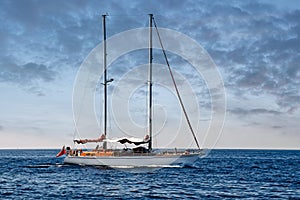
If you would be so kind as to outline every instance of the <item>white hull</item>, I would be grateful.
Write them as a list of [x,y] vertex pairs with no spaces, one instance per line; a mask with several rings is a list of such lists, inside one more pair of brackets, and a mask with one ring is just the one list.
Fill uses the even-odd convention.
[[144,156],[146,155],[140,156],[98,156],[100,157],[94,156],[66,156],[64,163],[67,164],[85,165],[92,166],[98,166],[121,167],[125,166],[144,167],[174,165],[192,166],[195,162],[200,156],[200,154],[188,154],[186,155],[154,155]]

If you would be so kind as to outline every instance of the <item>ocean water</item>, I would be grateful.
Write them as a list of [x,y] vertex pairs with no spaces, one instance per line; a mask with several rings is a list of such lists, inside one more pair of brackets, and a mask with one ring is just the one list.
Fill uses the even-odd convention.
[[213,150],[208,157],[199,160],[194,167],[181,167],[177,166],[158,169],[128,169],[120,170],[91,167],[63,165],[63,158],[54,158],[59,150],[0,150],[0,199],[153,199],[240,199],[300,199],[300,151],[276,150]]

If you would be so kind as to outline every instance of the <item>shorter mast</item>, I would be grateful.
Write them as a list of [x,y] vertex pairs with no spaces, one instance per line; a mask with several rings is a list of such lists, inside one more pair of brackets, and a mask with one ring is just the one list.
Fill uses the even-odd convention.
[[153,60],[152,51],[152,26],[153,14],[149,14],[149,68],[148,77],[148,94],[149,92],[148,99],[148,132],[150,140],[149,139],[148,148],[150,152],[152,149],[152,58]]

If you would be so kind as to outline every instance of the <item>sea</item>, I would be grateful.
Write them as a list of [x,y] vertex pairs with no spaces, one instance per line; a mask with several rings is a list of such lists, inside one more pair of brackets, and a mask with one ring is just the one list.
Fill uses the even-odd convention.
[[175,166],[166,166],[162,168],[125,168],[117,169],[83,166],[63,165],[63,157],[54,157],[60,150],[0,150],[0,199],[300,199],[300,150],[212,150],[207,157],[199,159],[193,167]]

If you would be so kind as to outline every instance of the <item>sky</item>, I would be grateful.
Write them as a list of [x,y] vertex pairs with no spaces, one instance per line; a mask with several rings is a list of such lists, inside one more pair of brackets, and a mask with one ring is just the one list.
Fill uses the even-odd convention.
[[[264,0],[200,1],[196,0],[136,1],[84,1],[80,0],[50,1],[17,0],[9,1],[1,0],[0,5],[0,40],[1,44],[0,53],[0,137],[0,148],[59,148],[63,145],[71,145],[75,132],[73,97],[74,84],[81,65],[95,47],[102,42],[101,14],[107,14],[107,33],[108,37],[136,28],[144,28],[148,26],[148,14],[152,12],[159,27],[171,29],[186,35],[201,45],[208,53],[216,65],[224,84],[226,99],[226,115],[223,128],[214,148],[296,149],[300,149],[300,20],[300,2],[296,0]],[[165,86],[161,87],[157,83],[155,91],[160,99],[172,99],[168,102],[155,100],[158,105],[156,123],[160,133],[171,132],[177,125],[176,116],[181,113],[172,106],[179,104],[171,91]],[[206,113],[206,108],[210,107],[204,80],[197,80],[192,69],[177,56],[169,54],[171,64],[176,72],[190,81],[192,86],[199,85],[200,107],[204,107],[201,118],[205,130],[209,129],[209,124],[204,123],[210,115]],[[139,51],[122,56],[111,65],[110,73],[115,80],[108,91],[113,92],[118,82],[118,77],[123,77],[130,72],[134,72],[135,66],[147,63],[147,51]],[[141,87],[130,97],[137,102],[129,105],[129,110],[135,123],[142,127],[145,111],[143,98],[145,87]],[[111,132],[121,132],[114,123],[114,119],[110,119]],[[101,113],[101,106],[97,104],[95,108]],[[154,61],[163,64],[162,57]],[[197,132],[200,138],[202,127]],[[97,102],[101,102],[101,97],[97,96]],[[162,78],[166,75],[157,73]],[[81,137],[94,135],[90,133]],[[100,122],[101,115],[97,114]],[[175,141],[174,145],[181,145]]]

